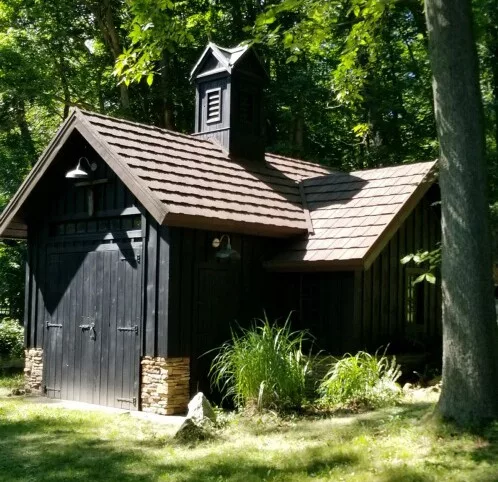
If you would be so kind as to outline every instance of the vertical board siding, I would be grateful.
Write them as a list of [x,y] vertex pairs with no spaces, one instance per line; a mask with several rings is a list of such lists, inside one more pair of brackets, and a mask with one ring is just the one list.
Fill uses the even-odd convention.
[[[119,216],[125,209],[137,206],[136,200],[114,173],[83,140],[78,133],[74,133],[58,155],[65,160],[54,164],[51,170],[39,184],[29,201],[28,211],[30,215],[27,220],[29,236],[28,241],[28,250],[29,256],[27,264],[26,281],[25,325],[27,329],[25,340],[27,348],[42,348],[45,331],[44,293],[44,284],[50,282],[46,277],[45,245],[49,239],[51,225],[65,221],[74,222],[75,227],[79,221],[87,221],[89,226],[94,222],[94,229],[99,220]],[[76,185],[82,180],[71,180],[63,178],[66,171],[75,167],[77,158],[74,152],[83,152],[90,162],[97,161],[98,168],[92,177],[106,182],[92,186],[95,211],[93,217],[88,214],[88,187]],[[92,228],[88,227],[87,233],[92,233]]]
[[168,309],[169,302],[170,260],[170,244],[169,229],[163,225],[160,231],[158,243],[159,250],[158,265],[157,288],[157,314],[158,318],[157,327],[157,354],[164,353],[167,357],[167,344],[169,331],[173,331],[170,335],[174,338],[178,336],[174,331],[178,329],[178,327],[174,327],[170,330],[168,320],[169,316]]
[[[130,409],[133,398],[138,397],[139,336],[143,331],[143,286],[141,257],[147,249],[137,218],[140,212],[134,197],[117,177],[91,149],[85,150],[85,156],[97,162],[98,168],[92,177],[100,182],[90,187],[78,185],[81,181],[64,179],[65,172],[73,167],[74,152],[81,152],[85,147],[76,133],[70,142],[60,150],[61,161],[54,164],[52,170],[39,185],[30,200],[28,224],[28,256],[26,274],[26,301],[25,306],[26,344],[28,348],[42,348],[44,355],[44,384],[50,397],[77,400]],[[94,213],[89,212],[88,190],[93,190]],[[95,323],[95,338],[92,331],[79,326]],[[132,328],[120,331],[118,327]],[[139,335],[133,328],[137,324]],[[55,326],[46,327],[47,322]]]
[[146,254],[145,259],[146,273],[145,277],[146,281],[145,300],[144,305],[145,309],[144,330],[144,355],[155,356],[156,352],[157,316],[157,294],[158,262],[158,227],[156,222],[147,216]]
[[425,341],[432,337],[441,336],[441,316],[440,309],[441,303],[440,278],[435,286],[424,283],[424,326],[417,329],[417,334],[406,323],[406,294],[407,286],[406,269],[415,264],[403,265],[399,262],[405,255],[421,250],[433,250],[440,239],[440,219],[437,206],[432,206],[438,195],[434,186],[409,216],[369,269],[365,271],[363,280],[357,280],[363,292],[363,346],[371,351],[389,343],[402,346],[406,339],[417,338],[421,341]]
[[315,349],[339,355],[351,348],[353,338],[360,335],[355,334],[355,314],[354,307],[355,297],[354,288],[355,272],[334,272],[332,273],[303,273],[299,275],[301,279],[299,296],[301,300],[300,310],[296,313],[300,321],[299,325],[301,329],[308,329],[315,340]]
[[24,347],[28,347],[33,346],[32,333],[32,329],[31,325],[32,321],[31,304],[33,285],[32,287],[33,280],[31,273],[31,268],[33,261],[33,247],[31,243],[31,237],[28,232],[28,238],[27,253],[25,265],[25,284],[24,315],[23,323],[24,327]]
[[[171,227],[169,263],[170,269],[167,349],[157,354],[161,356],[189,356],[191,360],[191,389],[195,390],[207,382],[206,373],[209,363],[208,356],[201,357],[207,351],[220,345],[230,337],[230,327],[248,326],[254,317],[260,318],[274,299],[274,292],[268,292],[267,274],[263,269],[263,263],[274,251],[275,240],[234,234]],[[215,237],[219,238],[223,234],[229,234],[232,247],[241,255],[240,260],[232,261],[224,261],[216,258],[216,249],[212,247],[212,242]],[[278,317],[286,316],[286,312],[279,312]],[[272,285],[271,290],[275,291],[276,286]]]
[[144,309],[144,331],[142,339],[142,353],[147,356],[170,356],[168,349],[168,338],[179,334],[169,332],[179,330],[178,326],[169,327],[170,271],[170,229],[166,226],[161,226],[149,215],[144,216],[146,224],[146,244],[144,266],[145,264],[145,291],[143,299]]

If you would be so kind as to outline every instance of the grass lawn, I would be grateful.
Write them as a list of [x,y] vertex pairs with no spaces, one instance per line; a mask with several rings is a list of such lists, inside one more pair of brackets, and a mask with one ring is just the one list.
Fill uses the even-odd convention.
[[30,398],[6,398],[6,382],[0,380],[0,481],[179,481],[188,482],[219,481],[382,481],[386,482],[461,481],[498,481],[498,423],[479,434],[464,433],[448,426],[441,426],[427,420],[434,403],[434,397],[408,401],[401,406],[361,415],[320,418],[293,418],[281,419],[271,415],[248,418],[234,416],[220,433],[219,439],[190,447],[177,446],[172,440],[172,428],[124,415],[69,410],[39,403]]

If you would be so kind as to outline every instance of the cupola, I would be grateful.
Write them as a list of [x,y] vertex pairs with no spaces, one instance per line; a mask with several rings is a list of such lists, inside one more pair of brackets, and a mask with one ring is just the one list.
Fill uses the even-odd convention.
[[264,139],[263,90],[268,80],[268,76],[259,58],[252,48],[243,46],[228,49],[209,43],[191,73],[191,78],[196,84],[196,110],[194,135],[215,141],[234,158],[264,161],[265,144]]

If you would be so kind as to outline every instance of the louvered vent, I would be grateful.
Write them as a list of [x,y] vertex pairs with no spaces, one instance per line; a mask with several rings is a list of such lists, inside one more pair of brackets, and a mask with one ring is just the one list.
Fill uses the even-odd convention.
[[207,123],[220,122],[221,120],[221,88],[217,88],[210,90],[206,91],[207,101]]

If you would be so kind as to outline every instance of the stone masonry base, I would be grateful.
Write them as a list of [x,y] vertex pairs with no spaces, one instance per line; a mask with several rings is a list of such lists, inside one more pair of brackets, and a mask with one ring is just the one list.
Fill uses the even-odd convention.
[[144,356],[141,362],[141,406],[143,411],[164,415],[169,415],[186,413],[189,400],[189,377],[190,361],[188,357],[178,358],[168,358]]
[[36,393],[41,393],[42,389],[43,365],[43,350],[40,348],[33,348],[25,350],[25,366],[24,370],[25,382],[25,387],[27,392]]

